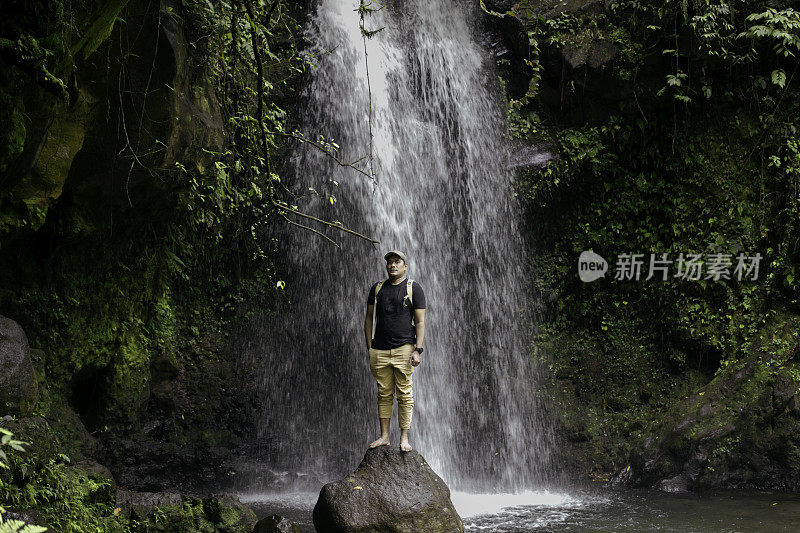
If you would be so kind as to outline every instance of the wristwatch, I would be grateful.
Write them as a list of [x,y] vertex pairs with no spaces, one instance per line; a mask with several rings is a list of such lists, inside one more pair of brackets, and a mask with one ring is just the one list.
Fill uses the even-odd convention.
[[416,347],[415,350],[417,353],[421,355],[423,352],[424,351],[422,347]]

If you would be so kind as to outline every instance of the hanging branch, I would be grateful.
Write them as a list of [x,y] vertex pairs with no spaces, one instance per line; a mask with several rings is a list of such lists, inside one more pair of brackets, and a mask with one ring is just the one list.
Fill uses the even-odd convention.
[[365,176],[373,180],[373,176],[361,169],[354,165],[369,156],[364,156],[356,160],[351,163],[347,163],[340,160],[332,151],[327,148],[327,145],[307,138],[301,133],[295,132],[291,134],[283,132],[268,130],[271,135],[277,135],[298,140],[311,145],[317,148],[324,153],[342,167],[348,167]]
[[367,38],[371,38],[376,34],[384,29],[383,27],[373,31],[366,30],[364,23],[365,14],[370,14],[376,10],[364,4],[364,0],[360,0],[360,4],[358,10],[360,17],[360,28],[364,45],[365,59],[365,67],[368,91],[368,116],[369,138],[369,150],[370,176],[373,181],[373,194],[377,183],[377,178],[374,171],[373,162],[373,143],[372,120],[372,106],[371,85],[369,76],[368,59],[368,55],[366,42]]
[[272,205],[281,210],[285,210],[299,216],[313,220],[320,223],[337,229],[343,232],[348,233],[374,244],[379,244],[380,241],[375,240],[371,238],[347,228],[338,223],[330,222],[313,216],[292,208],[285,204],[280,203],[271,198],[270,201]]
[[318,235],[335,246],[335,247],[340,248],[338,243],[319,231],[309,226],[297,223],[291,220],[281,213],[279,213],[281,217],[288,223],[290,224],[309,231]]
[[[256,117],[261,135],[261,143],[267,171],[268,180],[272,182],[272,175],[270,165],[267,131],[263,121],[263,64],[257,34],[257,28],[252,8],[248,1],[243,2],[248,15],[250,26],[251,41],[257,70],[257,106]],[[379,242],[339,224],[323,220],[290,207],[275,200],[273,187],[270,183],[269,189],[269,201],[278,211],[281,217],[291,224],[311,231],[323,237],[338,247],[337,243],[317,230],[289,220],[281,211],[287,211],[298,216],[306,218],[360,238],[373,244],[378,244]],[[342,166],[349,166],[364,173],[350,164],[343,163],[324,147],[301,136],[291,135],[279,132],[269,132],[271,133],[296,138],[314,145],[325,152]],[[269,11],[270,15],[280,0],[275,0]]]

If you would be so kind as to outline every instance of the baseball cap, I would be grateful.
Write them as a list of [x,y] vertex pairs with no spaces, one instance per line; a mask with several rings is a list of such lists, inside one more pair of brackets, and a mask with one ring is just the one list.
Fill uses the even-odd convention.
[[384,256],[384,260],[388,260],[390,256],[395,255],[399,257],[406,263],[408,263],[407,259],[404,253],[398,250],[394,250],[387,252]]

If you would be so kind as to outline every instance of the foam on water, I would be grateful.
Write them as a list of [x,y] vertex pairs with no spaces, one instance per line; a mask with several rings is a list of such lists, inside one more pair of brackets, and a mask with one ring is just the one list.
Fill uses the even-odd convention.
[[451,492],[451,500],[462,518],[468,518],[480,515],[497,514],[512,507],[535,506],[558,507],[564,508],[584,505],[585,501],[563,493],[544,491],[527,491],[518,493],[506,493],[484,494],[460,492]]

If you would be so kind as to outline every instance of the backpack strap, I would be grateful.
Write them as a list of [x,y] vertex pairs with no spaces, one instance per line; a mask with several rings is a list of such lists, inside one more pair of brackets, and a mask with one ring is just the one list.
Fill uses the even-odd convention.
[[407,282],[406,287],[407,291],[407,297],[412,308],[412,324],[415,324],[415,321],[413,307],[413,299],[412,295],[413,291],[413,279],[408,279]]
[[373,319],[372,338],[374,338],[377,324],[377,299],[378,293],[381,289],[383,285],[388,279],[377,282],[375,289],[374,295],[373,310]]

